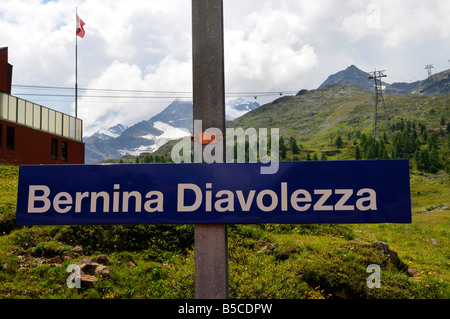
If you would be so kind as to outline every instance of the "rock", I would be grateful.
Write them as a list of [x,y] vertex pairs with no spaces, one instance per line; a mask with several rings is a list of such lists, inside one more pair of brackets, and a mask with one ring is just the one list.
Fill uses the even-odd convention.
[[99,255],[92,260],[92,262],[94,262],[100,264],[105,265],[105,266],[109,264],[109,260],[105,255],[101,254],[102,255]]
[[372,243],[377,246],[379,247],[383,254],[388,260],[390,262],[399,270],[405,272],[407,272],[408,268],[408,266],[399,259],[397,252],[396,252],[389,248],[388,244],[384,242],[380,241],[376,241]]
[[46,260],[45,261],[46,264],[58,264],[62,262],[62,261],[59,255],[56,256]]
[[79,266],[82,273],[94,276],[95,274],[95,270],[97,266],[95,264],[94,265],[90,259],[84,259],[76,264]]
[[[92,261],[89,259],[84,259],[76,264],[80,267],[81,272],[88,275],[105,277],[105,276],[109,275],[109,269],[107,266],[94,261],[94,260],[98,260],[103,262],[107,262],[107,260],[106,256],[102,255],[95,257]],[[104,256],[100,258],[97,258],[101,256]]]
[[[80,267],[80,278],[82,287],[86,287],[90,286],[101,277],[105,277],[109,275],[110,272],[108,266],[98,263],[100,262],[105,263],[109,263],[109,261],[105,255],[99,255],[92,260],[87,258],[85,258],[77,263],[76,265]],[[71,274],[66,271],[66,275],[68,276]]]
[[416,277],[418,275],[419,271],[419,270],[413,267],[409,266],[408,265],[407,275],[410,277]]
[[91,260],[87,258],[82,258],[84,259],[78,262],[77,261],[77,265],[81,267],[86,264],[91,264],[92,262]]
[[98,277],[107,277],[109,275],[109,271],[110,272],[108,267],[100,264],[97,264],[97,266],[95,270],[95,276]]
[[73,260],[72,259],[74,255],[74,252],[71,250],[66,250],[62,252],[61,255],[62,260],[67,261]]
[[98,280],[94,275],[89,275],[81,273],[80,278],[81,287],[87,287],[91,286],[94,282]]
[[77,254],[82,254],[83,252],[83,247],[80,245],[76,245],[78,246],[73,247],[73,252]]

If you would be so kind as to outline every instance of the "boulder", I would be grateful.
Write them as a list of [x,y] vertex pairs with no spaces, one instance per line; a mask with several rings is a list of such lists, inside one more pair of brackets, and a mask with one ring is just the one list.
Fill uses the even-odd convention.
[[[92,259],[84,258],[76,264],[80,269],[80,279],[81,287],[83,288],[91,286],[99,278],[108,276],[110,272],[107,265],[109,262],[108,258],[104,255],[100,255]],[[68,276],[74,272],[66,272],[66,276]]]
[[109,260],[105,255],[101,254],[102,255],[99,255],[92,260],[92,262],[100,264],[107,266],[109,264]]
[[408,268],[408,265],[407,265],[400,260],[397,253],[389,247],[387,243],[380,241],[376,241],[372,243],[379,248],[382,252],[385,258],[387,258],[389,262],[390,262],[400,271],[407,272]]
[[100,255],[91,260],[86,258],[77,263],[77,264],[80,268],[82,276],[83,274],[96,277],[105,277],[109,275],[109,269],[107,265],[104,265],[109,263],[109,261],[105,255]]
[[94,282],[98,280],[96,276],[90,275],[85,274],[81,273],[80,278],[81,287],[87,287],[91,286]]
[[95,266],[90,259],[89,259],[86,258],[76,264],[79,266],[82,273],[90,275],[95,275],[96,264]]
[[66,250],[62,252],[61,255],[62,260],[67,261],[73,260],[72,259],[74,255],[74,251],[70,250]]
[[98,264],[95,270],[95,276],[98,277],[105,277],[109,275],[109,271],[110,272],[108,267],[104,265]]
[[80,245],[76,245],[78,246],[73,247],[73,252],[77,254],[82,254],[83,252],[83,247]]
[[62,261],[59,255],[56,256],[45,260],[44,263],[49,264],[60,264]]

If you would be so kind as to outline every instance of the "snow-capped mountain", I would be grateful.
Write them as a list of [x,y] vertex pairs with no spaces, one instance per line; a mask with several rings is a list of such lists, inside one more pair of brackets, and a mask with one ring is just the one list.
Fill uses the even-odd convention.
[[[105,130],[100,130],[85,139],[85,163],[93,163],[108,159],[119,158],[125,155],[137,155],[146,152],[153,152],[169,141],[192,135],[193,127],[193,103],[179,100],[175,100],[160,113],[147,120],[142,121],[129,127],[126,127],[120,124]],[[260,106],[255,102],[249,102],[241,98],[231,101],[226,104],[226,114],[227,120],[232,120]]]
[[[167,107],[162,112],[148,120],[142,121],[125,129],[118,135],[114,137],[112,134],[119,132],[117,126],[106,130],[97,132],[85,140],[85,162],[88,163],[98,162],[106,159],[119,158],[125,155],[137,155],[144,152],[154,152],[161,146],[170,140],[177,139],[191,134],[192,121],[192,103],[176,100]],[[111,136],[111,138],[101,138],[106,136]]]
[[257,108],[261,105],[260,104],[256,102],[252,102],[248,101],[243,98],[237,98],[237,99],[229,101],[226,105],[226,120],[232,120],[241,116],[248,112]]
[[97,138],[101,140],[106,140],[120,136],[128,127],[121,124],[118,124],[114,126],[107,129],[102,129],[94,133],[93,135],[84,137],[85,141],[90,138]]

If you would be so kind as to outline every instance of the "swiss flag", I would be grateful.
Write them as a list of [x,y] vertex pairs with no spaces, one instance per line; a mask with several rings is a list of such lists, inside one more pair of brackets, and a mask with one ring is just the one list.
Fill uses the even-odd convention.
[[85,24],[79,17],[77,13],[76,15],[76,35],[82,38],[85,36],[85,29],[84,31],[83,27]]

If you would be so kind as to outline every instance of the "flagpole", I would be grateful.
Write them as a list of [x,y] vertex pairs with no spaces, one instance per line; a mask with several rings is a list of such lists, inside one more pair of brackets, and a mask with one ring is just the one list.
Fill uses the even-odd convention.
[[[77,74],[77,38],[78,36],[76,31],[75,34],[76,41],[75,50],[76,51],[75,58],[75,118],[77,118],[77,101],[78,91]],[[77,16],[77,6],[76,8],[76,18]]]

